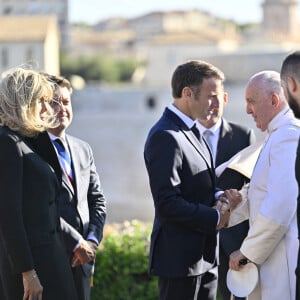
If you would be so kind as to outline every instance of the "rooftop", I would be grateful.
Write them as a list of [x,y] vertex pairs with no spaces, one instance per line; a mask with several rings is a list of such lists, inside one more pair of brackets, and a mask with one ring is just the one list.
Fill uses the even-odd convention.
[[43,41],[46,37],[50,29],[57,29],[56,16],[4,16],[0,18],[0,28],[4,29],[0,31],[0,41],[12,42],[19,41]]

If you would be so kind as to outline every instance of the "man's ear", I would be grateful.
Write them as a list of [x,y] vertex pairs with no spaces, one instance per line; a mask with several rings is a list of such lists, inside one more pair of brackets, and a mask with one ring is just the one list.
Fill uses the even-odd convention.
[[226,92],[224,92],[223,98],[224,104],[225,106],[228,102],[228,93]]
[[287,80],[287,88],[289,91],[294,93],[295,92],[300,88],[299,85],[299,83],[293,78],[295,77],[288,77]]
[[191,89],[188,87],[184,87],[182,91],[182,96],[183,98],[187,98],[191,99],[192,97],[192,93],[193,93]]
[[271,104],[272,102],[272,106],[278,107],[278,106],[280,102],[280,100],[278,94],[274,93],[273,93],[271,97],[272,97],[271,102],[272,100]]

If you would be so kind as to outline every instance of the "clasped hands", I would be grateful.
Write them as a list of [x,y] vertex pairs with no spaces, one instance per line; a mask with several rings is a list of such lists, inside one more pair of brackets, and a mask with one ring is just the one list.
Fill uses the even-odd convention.
[[73,268],[74,267],[75,267],[89,262],[94,260],[95,259],[96,251],[98,247],[96,243],[92,241],[88,240],[82,240],[79,245],[74,252],[71,264]]
[[222,228],[227,226],[231,211],[232,210],[242,201],[242,196],[237,189],[229,189],[224,192],[219,198],[216,202],[215,208],[219,211],[219,214],[220,218],[219,223],[215,229],[219,230]]

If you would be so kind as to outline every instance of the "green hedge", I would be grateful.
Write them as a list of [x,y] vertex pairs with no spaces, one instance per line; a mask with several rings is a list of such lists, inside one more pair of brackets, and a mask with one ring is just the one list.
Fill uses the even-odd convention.
[[158,295],[157,278],[149,276],[147,272],[148,266],[149,240],[152,225],[143,223],[139,221],[135,220],[121,224],[108,225],[102,242],[97,254],[94,278],[94,286],[92,289],[92,300],[158,300]]
[[[150,236],[152,224],[142,222],[135,220],[131,222],[127,221],[122,224],[110,224],[106,225],[103,240],[97,253],[94,278],[94,285],[91,297],[92,300],[158,300],[158,294],[157,277],[150,277],[147,272],[148,268],[148,259],[150,240]],[[217,300],[221,299],[218,292]]]

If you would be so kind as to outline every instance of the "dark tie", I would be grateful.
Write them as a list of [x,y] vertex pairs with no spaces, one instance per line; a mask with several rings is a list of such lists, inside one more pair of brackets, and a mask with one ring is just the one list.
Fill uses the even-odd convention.
[[59,160],[62,167],[70,181],[73,185],[74,176],[73,178],[73,173],[71,165],[71,158],[69,154],[66,150],[62,141],[58,138],[52,141],[57,150],[59,156]]
[[200,132],[197,127],[195,123],[191,128],[192,131],[199,141],[200,141]]
[[210,158],[210,153],[209,148],[205,142],[203,136],[200,135],[200,132],[195,123],[191,128],[191,130],[197,138],[200,143],[202,147],[205,152],[204,152],[206,157],[209,158]]

